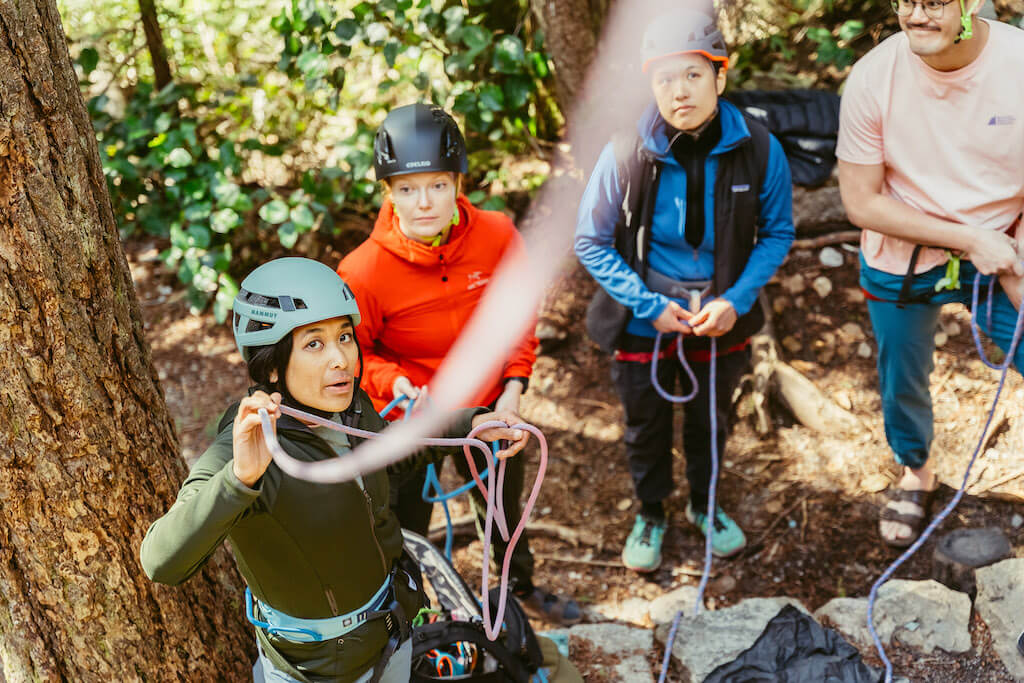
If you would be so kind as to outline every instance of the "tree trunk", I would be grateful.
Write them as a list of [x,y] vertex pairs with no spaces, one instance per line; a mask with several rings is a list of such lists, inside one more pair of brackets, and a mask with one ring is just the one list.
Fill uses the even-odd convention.
[[172,82],[172,77],[159,24],[154,0],[139,0],[139,6],[148,49],[154,71],[157,92]]
[[601,27],[608,10],[609,0],[530,0],[531,7],[545,35],[544,46],[555,65],[556,99],[564,115],[569,115],[571,105],[582,87],[596,50]]
[[122,251],[92,129],[78,86],[54,0],[3,0],[0,4],[0,377],[0,627],[0,653],[7,681],[246,680],[254,653],[253,639],[240,609],[242,585],[226,551],[219,551],[200,574],[180,588],[156,587],[141,572],[137,551],[148,525],[171,505],[185,471],[148,347],[126,260]]

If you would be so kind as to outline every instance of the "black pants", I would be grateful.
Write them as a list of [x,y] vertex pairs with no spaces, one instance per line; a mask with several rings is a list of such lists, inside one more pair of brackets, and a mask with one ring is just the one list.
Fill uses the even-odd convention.
[[[422,500],[422,491],[427,471],[423,468],[411,471],[401,476],[391,475],[391,506],[402,527],[425,536],[428,530],[433,505]],[[504,480],[503,503],[510,534],[519,522],[522,512],[521,499],[524,486],[526,453],[522,452],[507,460]],[[514,549],[510,563],[510,578],[513,585],[525,588],[532,586],[534,561],[528,545],[527,533],[523,533]],[[486,513],[486,507],[482,494],[475,486],[471,491],[471,499],[476,518],[477,531],[482,539]],[[500,571],[507,551],[507,543],[503,541],[495,526],[493,534],[493,558]],[[472,477],[464,455],[460,452],[450,456],[462,481],[472,481]],[[479,474],[488,466],[483,455],[473,448],[474,461]]]
[[[613,361],[611,372],[613,381],[623,406],[625,418],[625,449],[638,500],[645,503],[661,502],[669,496],[674,487],[672,470],[673,404],[660,396],[651,384],[649,362]],[[709,390],[710,363],[689,361],[700,388],[694,399],[684,404],[683,448],[686,458],[686,473],[690,489],[690,500],[695,509],[706,509],[711,471],[711,440]],[[732,394],[749,364],[749,353],[745,350],[717,356],[716,402],[717,406],[717,437],[719,461],[723,459],[726,438],[728,433]],[[689,379],[674,352],[668,357],[658,361],[658,381],[664,390],[675,395],[687,395],[693,390]],[[629,336],[625,349],[652,351],[653,339]]]

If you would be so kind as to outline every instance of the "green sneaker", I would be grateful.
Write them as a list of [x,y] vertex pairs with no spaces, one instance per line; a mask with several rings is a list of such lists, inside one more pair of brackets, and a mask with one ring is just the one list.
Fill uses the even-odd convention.
[[667,524],[665,519],[660,520],[642,515],[637,515],[633,528],[626,541],[622,554],[622,561],[627,568],[640,572],[654,572],[661,564],[661,547]]
[[[712,542],[712,554],[716,557],[722,558],[731,557],[745,548],[746,544],[746,538],[743,532],[735,522],[723,511],[721,507],[717,507]],[[688,503],[685,513],[688,521],[698,527],[702,534],[707,535],[707,517],[706,510],[698,513],[692,509],[692,503]]]

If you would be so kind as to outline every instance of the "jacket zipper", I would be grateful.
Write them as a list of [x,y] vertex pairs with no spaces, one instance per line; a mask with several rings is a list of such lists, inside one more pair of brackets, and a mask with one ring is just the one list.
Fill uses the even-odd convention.
[[369,494],[364,488],[362,490],[366,503],[371,534],[378,550],[384,572],[387,573],[389,570],[383,550],[376,535],[374,525],[374,518],[371,499]]

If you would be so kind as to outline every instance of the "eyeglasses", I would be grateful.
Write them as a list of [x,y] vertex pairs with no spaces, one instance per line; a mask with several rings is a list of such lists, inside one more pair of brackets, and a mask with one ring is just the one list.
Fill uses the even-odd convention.
[[891,7],[896,14],[901,17],[908,17],[912,15],[916,6],[920,4],[926,16],[934,20],[938,20],[942,18],[945,7],[956,0],[925,0],[921,1],[911,0],[891,0]]

